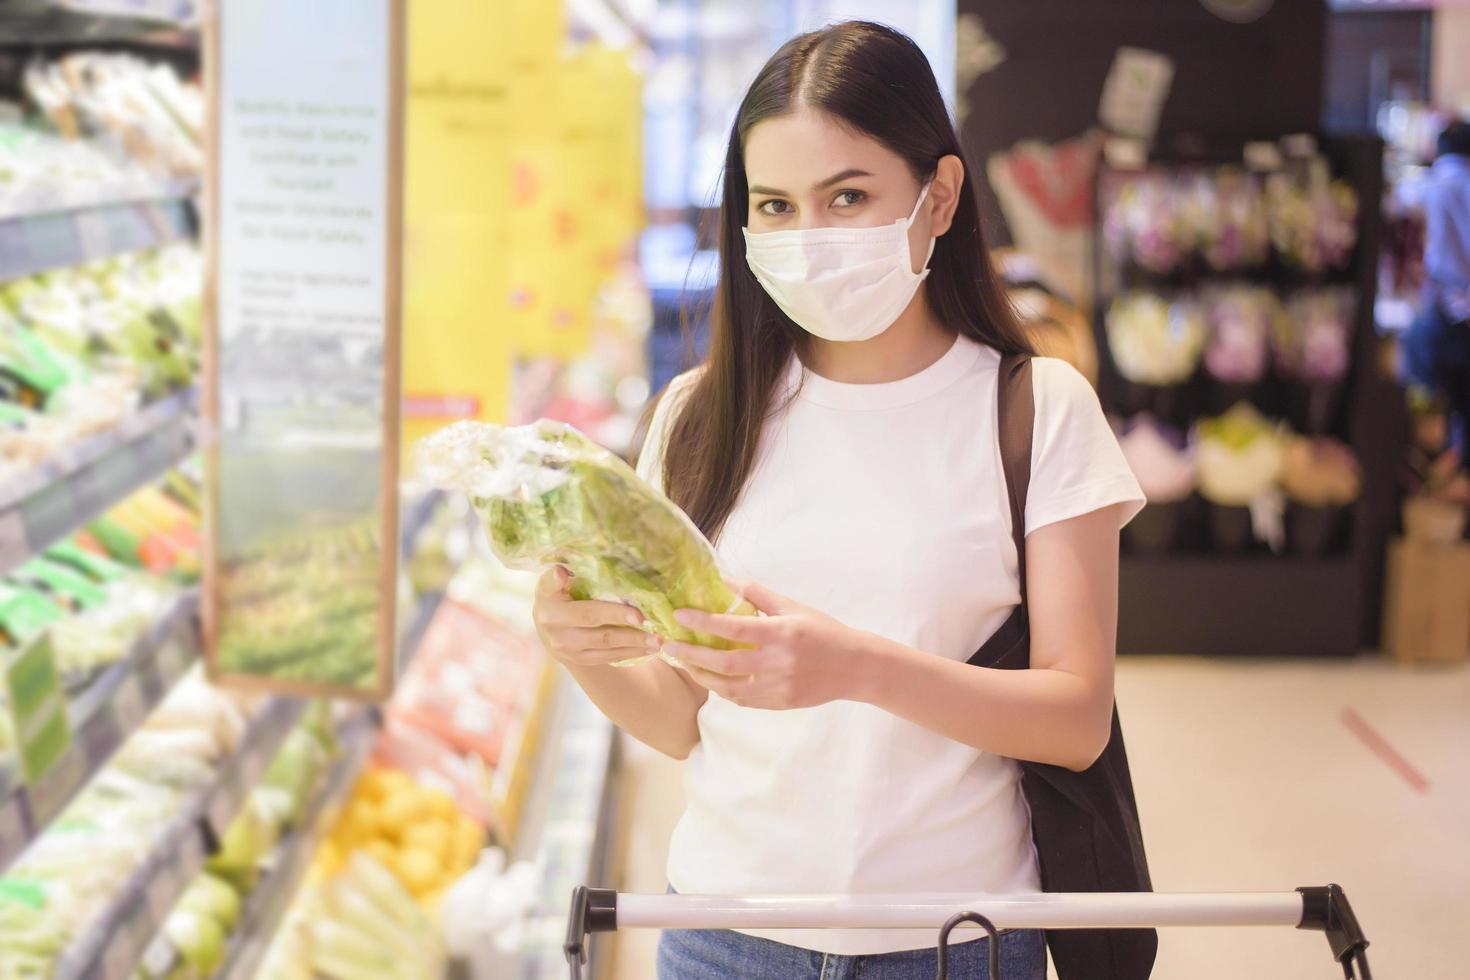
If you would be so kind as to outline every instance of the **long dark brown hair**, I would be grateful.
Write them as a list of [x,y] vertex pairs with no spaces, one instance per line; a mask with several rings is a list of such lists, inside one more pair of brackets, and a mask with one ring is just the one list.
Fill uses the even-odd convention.
[[[943,156],[963,153],[927,58],[910,37],[872,22],[849,21],[791,38],[764,65],[745,95],[732,128],[725,162],[719,224],[720,272],[711,312],[711,339],[704,371],[687,393],[670,429],[663,460],[665,486],[669,495],[712,541],[719,535],[754,467],[763,426],[772,411],[777,382],[806,334],[767,297],[745,261],[742,233],[748,211],[748,183],[744,158],[744,138],[758,122],[808,105],[874,138],[901,157],[919,181],[928,181]],[[1017,323],[991,264],[982,235],[973,181],[967,168],[951,228],[937,241],[924,286],[929,304],[946,327],[1004,353],[1030,352],[1030,345]]]

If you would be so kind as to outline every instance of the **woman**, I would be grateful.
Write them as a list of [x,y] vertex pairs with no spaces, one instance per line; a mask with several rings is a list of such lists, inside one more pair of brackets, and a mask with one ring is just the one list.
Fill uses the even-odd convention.
[[[965,663],[1018,605],[1021,580],[997,441],[997,377],[1001,355],[1029,352],[985,256],[972,184],[930,67],[912,40],[879,25],[852,21],[792,39],[761,70],[739,109],[725,165],[721,237],[722,262],[708,363],[673,383],[654,414],[640,468],[704,530],[762,618],[680,612],[684,624],[746,645],[732,652],[665,643],[682,670],[656,659],[627,670],[607,665],[659,648],[624,605],[569,601],[564,570],[544,578],[535,613],[545,643],[614,723],[686,764],[688,807],[672,839],[668,877],[684,893],[1038,892],[1041,880],[1017,759],[1086,771],[1110,741],[1119,530],[1143,501],[1087,382],[1060,360],[1033,361],[1034,434],[1025,546],[1031,629],[1030,669],[994,670]],[[933,977],[935,932],[851,931],[754,933],[668,932],[660,944],[659,975],[667,980],[730,978]],[[1033,980],[1046,974],[1042,933],[1006,931],[1000,942],[1006,980]],[[987,941],[968,931],[954,958],[955,977],[983,976]]]

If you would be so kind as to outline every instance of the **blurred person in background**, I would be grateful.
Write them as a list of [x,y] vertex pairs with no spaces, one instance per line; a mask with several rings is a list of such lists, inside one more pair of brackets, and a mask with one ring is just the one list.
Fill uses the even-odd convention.
[[1422,209],[1426,220],[1425,268],[1427,276],[1421,311],[1402,340],[1402,370],[1407,383],[1421,388],[1444,407],[1449,417],[1449,447],[1460,467],[1470,464],[1470,122],[1455,120],[1438,137],[1437,158],[1425,179],[1403,187],[1399,193],[1410,203]]

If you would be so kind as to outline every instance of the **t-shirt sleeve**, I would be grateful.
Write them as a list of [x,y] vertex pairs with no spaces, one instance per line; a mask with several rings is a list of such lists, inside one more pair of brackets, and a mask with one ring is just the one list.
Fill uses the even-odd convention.
[[670,431],[674,421],[697,377],[697,369],[675,377],[668,385],[655,408],[636,466],[637,473],[644,481],[664,492],[664,456]]
[[1031,477],[1026,510],[1027,532],[1119,504],[1120,527],[1130,521],[1143,507],[1146,499],[1124,456],[1091,385],[1074,367],[1058,358],[1034,357],[1032,370],[1035,411]]

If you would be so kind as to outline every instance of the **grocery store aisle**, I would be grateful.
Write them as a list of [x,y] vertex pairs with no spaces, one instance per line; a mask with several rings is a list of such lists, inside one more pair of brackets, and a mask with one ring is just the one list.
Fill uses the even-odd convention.
[[[1121,660],[1117,684],[1156,889],[1179,891],[1283,890],[1332,882],[1343,884],[1371,942],[1371,961],[1377,975],[1436,980],[1465,976],[1464,954],[1449,941],[1470,917],[1470,720],[1470,669],[1408,669],[1377,658],[1331,663],[1152,657]],[[1290,929],[1175,929],[1163,932],[1155,977],[1199,980],[1290,977],[1296,980],[1341,977],[1321,936]],[[661,891],[664,849],[680,805],[679,765],[639,747],[626,755],[619,889]],[[651,980],[654,934],[619,934],[604,980]]]

